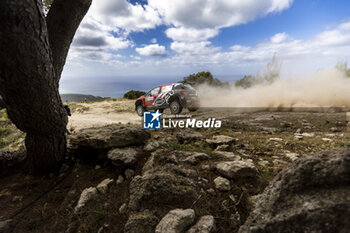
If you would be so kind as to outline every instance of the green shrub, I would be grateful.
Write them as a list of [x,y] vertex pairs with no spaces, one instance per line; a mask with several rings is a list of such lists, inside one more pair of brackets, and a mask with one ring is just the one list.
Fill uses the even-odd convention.
[[124,94],[124,98],[131,99],[136,99],[143,95],[147,94],[146,93],[142,91],[131,90]]
[[212,74],[210,72],[206,72],[202,71],[195,74],[192,74],[184,78],[182,82],[187,83],[191,85],[196,86],[202,84],[207,84],[211,86],[223,86],[228,84],[226,83],[221,82],[218,78],[214,78]]

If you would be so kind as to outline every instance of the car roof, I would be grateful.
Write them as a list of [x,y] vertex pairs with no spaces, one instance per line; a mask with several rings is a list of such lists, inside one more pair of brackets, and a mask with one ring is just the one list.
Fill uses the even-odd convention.
[[156,86],[153,88],[152,89],[159,87],[171,85],[184,84],[182,83],[172,83],[170,84],[165,84]]

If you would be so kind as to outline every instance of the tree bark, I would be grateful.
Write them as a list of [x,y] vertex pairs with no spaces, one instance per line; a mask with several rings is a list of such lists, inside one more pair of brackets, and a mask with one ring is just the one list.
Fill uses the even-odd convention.
[[[38,172],[50,172],[58,168],[61,164],[64,158],[66,151],[66,141],[65,134],[67,122],[67,114],[62,105],[58,90],[58,86],[61,72],[64,64],[63,57],[66,58],[69,46],[68,42],[64,42],[64,51],[61,55],[56,50],[59,46],[55,48],[56,56],[60,58],[56,62],[52,55],[46,21],[43,11],[41,0],[0,0],[0,93],[5,103],[9,117],[18,128],[27,133],[26,140],[27,155]],[[69,34],[71,36],[65,41],[71,41],[78,26],[76,21]],[[72,12],[77,11],[86,13],[87,9],[72,8]],[[57,12],[62,19],[66,12]],[[52,32],[50,37],[54,38],[55,34]],[[56,70],[60,71],[58,76]]]
[[57,81],[58,82],[62,72],[65,63],[69,48],[74,36],[77,29],[88,10],[91,4],[92,0],[55,0],[51,6],[49,12],[47,16],[47,24],[49,35],[49,39],[52,52],[54,65]]

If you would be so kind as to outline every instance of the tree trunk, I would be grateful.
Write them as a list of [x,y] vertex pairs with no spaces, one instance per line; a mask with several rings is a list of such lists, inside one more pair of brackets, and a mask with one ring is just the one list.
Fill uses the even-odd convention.
[[[65,136],[67,121],[67,114],[62,104],[58,91],[58,86],[60,75],[55,74],[57,69],[62,71],[64,63],[59,67],[55,67],[55,57],[52,56],[45,16],[44,17],[41,0],[0,0],[0,95],[2,96],[7,108],[8,116],[19,129],[27,133],[26,140],[25,140],[28,158],[32,161],[37,172],[50,172],[58,168],[61,164],[64,158],[66,151],[66,140]],[[79,24],[77,24],[67,34],[73,37]],[[74,12],[74,10],[86,13],[87,9],[69,9]],[[64,17],[65,12],[59,12],[61,17]],[[66,58],[66,52],[64,58]]]

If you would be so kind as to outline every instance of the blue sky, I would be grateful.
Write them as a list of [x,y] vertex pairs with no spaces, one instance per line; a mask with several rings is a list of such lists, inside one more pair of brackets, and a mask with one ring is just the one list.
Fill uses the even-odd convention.
[[219,77],[229,76],[236,77],[246,74],[261,73],[274,54],[282,64],[282,71],[287,75],[298,75],[332,67],[339,61],[349,62],[350,49],[350,1],[340,0],[249,0],[245,1],[233,0],[146,0],[141,1],[113,0],[95,0],[79,28],[72,44],[62,78],[66,82],[71,79],[106,77],[114,78],[132,76],[144,77],[157,76],[177,76],[182,77],[187,74],[206,70]]

